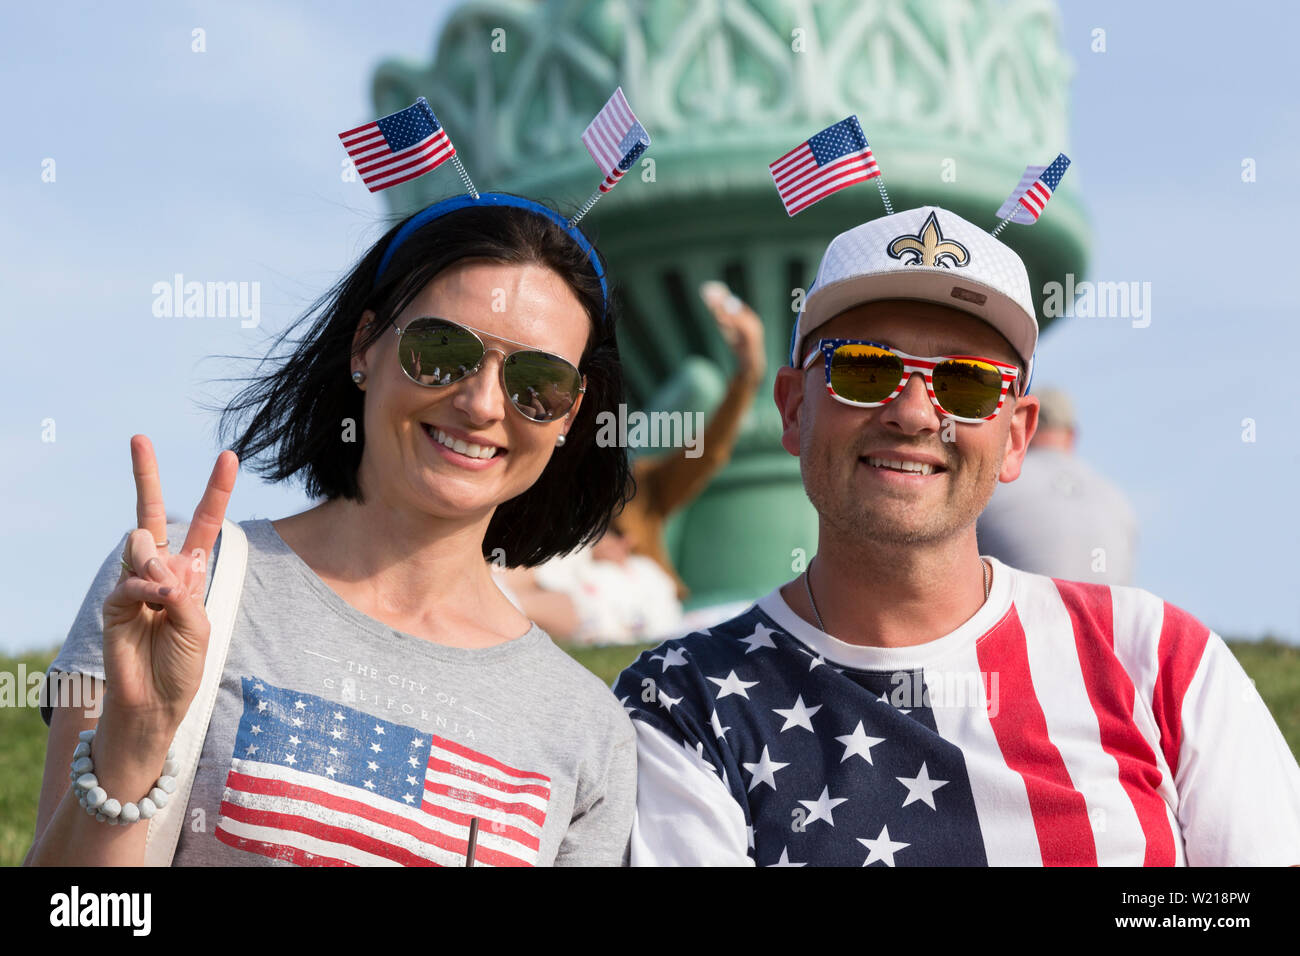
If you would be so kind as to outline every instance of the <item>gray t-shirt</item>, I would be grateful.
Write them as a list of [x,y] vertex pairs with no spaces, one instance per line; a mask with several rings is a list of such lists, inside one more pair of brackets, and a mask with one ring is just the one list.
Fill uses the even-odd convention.
[[999,483],[990,502],[977,521],[977,534],[980,552],[995,557],[1014,568],[1051,577],[1109,585],[1133,585],[1137,532],[1135,513],[1120,490],[1075,455],[1055,449],[1036,449],[1031,446],[1024,460],[1020,476],[1013,482]]
[[[535,623],[522,637],[483,650],[442,646],[395,630],[357,611],[326,585],[279,536],[268,519],[241,522],[249,543],[248,566],[232,638],[174,865],[463,865],[471,816],[479,819],[476,860],[479,865],[618,865],[624,861],[635,809],[635,732],[609,687],[555,646]],[[101,603],[117,582],[123,538],[102,566],[51,669],[103,677]],[[169,525],[168,540],[184,541],[185,525]]]

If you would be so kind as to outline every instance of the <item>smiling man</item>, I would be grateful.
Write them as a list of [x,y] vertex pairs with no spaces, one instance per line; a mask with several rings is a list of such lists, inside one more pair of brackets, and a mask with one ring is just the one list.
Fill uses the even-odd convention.
[[1206,865],[1300,863],[1300,770],[1265,705],[1223,641],[1191,615],[1142,590],[1062,581],[1016,570],[978,552],[974,523],[999,482],[1015,481],[1037,421],[1037,399],[1027,393],[1038,333],[1027,273],[1018,255],[991,235],[942,208],[924,207],[873,220],[832,241],[793,332],[790,361],[774,386],[786,450],[799,458],[806,492],[819,514],[818,552],[805,571],[729,622],[648,651],[620,677],[616,689],[638,732],[639,786],[633,864],[883,865]]

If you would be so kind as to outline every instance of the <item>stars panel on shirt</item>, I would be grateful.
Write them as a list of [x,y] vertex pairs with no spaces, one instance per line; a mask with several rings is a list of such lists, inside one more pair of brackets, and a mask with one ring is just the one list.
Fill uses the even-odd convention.
[[[393,799],[399,799],[404,791],[397,769],[407,765],[406,755],[386,754],[380,742],[390,730],[403,730],[399,725],[381,721],[349,727],[344,714],[318,698],[292,694],[280,688],[269,687],[263,683],[260,692],[250,683],[246,689],[246,714],[257,714],[256,723],[246,716],[239,729],[235,752],[239,755],[317,775],[369,790],[375,788],[376,772],[390,782],[384,791]],[[418,803],[423,795],[423,779],[405,789]],[[420,766],[427,755],[422,751],[412,766]]]
[[862,865],[867,866],[879,861],[890,867],[895,866],[894,853],[906,848],[911,844],[891,840],[887,825],[881,828],[879,836],[875,839],[858,838],[857,842],[868,848],[869,853]]
[[663,655],[652,655],[651,660],[658,660],[662,662],[662,671],[665,672],[671,667],[676,666],[684,666],[686,662],[685,652],[680,648],[674,647],[665,647]]
[[755,626],[754,632],[748,636],[740,638],[740,642],[747,644],[746,656],[761,648],[768,648],[775,649],[776,645],[769,636],[775,632],[758,621]]
[[742,681],[733,669],[725,678],[710,677],[706,679],[718,685],[717,699],[720,700],[733,694],[737,694],[748,699],[747,689],[758,685],[756,681]]
[[776,772],[788,766],[790,763],[777,762],[770,759],[769,750],[765,745],[759,761],[742,765],[746,770],[753,775],[749,789],[752,790],[761,783],[765,783],[775,791],[776,787],[774,776]]
[[[926,686],[920,670],[866,671],[837,665],[798,641],[755,605],[746,614],[711,629],[711,635],[694,634],[645,654],[619,678],[615,693],[625,699],[632,715],[680,742],[726,786],[743,810],[755,837],[750,854],[759,865],[862,865],[867,856],[873,865],[984,865],[987,859],[962,751],[938,735],[930,702],[914,688]],[[644,679],[654,679],[659,706],[640,695]],[[906,708],[895,706],[889,697],[898,686],[909,689]],[[665,669],[669,647],[677,649],[687,662]]]
[[869,736],[865,734],[862,721],[859,720],[853,732],[847,735],[838,736],[834,739],[845,747],[841,763],[853,756],[859,756],[868,763],[872,763],[870,751],[873,746],[884,742],[885,738]]
[[799,695],[792,707],[786,709],[774,708],[774,712],[786,720],[780,729],[782,733],[793,728],[802,728],[813,733],[811,718],[821,709],[820,705],[809,707],[805,705],[802,695]]
[[823,820],[834,827],[833,811],[836,806],[846,802],[848,798],[831,798],[829,794],[829,787],[824,787],[820,796],[814,800],[799,800],[798,802],[810,812],[803,822],[804,827],[809,826],[815,822]]
[[926,765],[923,761],[917,775],[912,778],[898,777],[898,781],[907,787],[908,793],[902,805],[905,807],[916,801],[922,801],[932,809],[936,809],[934,798],[934,792],[941,787],[945,786],[949,781],[943,780],[930,780]]
[[790,861],[788,853],[788,848],[783,848],[780,858],[774,863],[768,864],[769,867],[805,867],[807,864],[803,862],[794,862]]

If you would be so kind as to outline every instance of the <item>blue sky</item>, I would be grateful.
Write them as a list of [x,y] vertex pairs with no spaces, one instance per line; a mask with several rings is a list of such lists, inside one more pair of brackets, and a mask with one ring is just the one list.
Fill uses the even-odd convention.
[[[0,651],[59,644],[98,565],[135,516],[128,437],[145,431],[155,442],[169,512],[189,517],[217,452],[214,417],[197,406],[228,394],[217,380],[233,370],[215,354],[256,355],[379,236],[386,206],[357,183],[343,183],[336,132],[372,118],[368,81],[377,62],[391,56],[428,60],[446,7],[437,3],[23,5],[0,13],[4,145],[0,150],[0,276],[7,302],[9,400],[0,418],[4,607]],[[1139,511],[1142,531],[1137,582],[1230,635],[1300,637],[1296,425],[1300,402],[1288,374],[1300,357],[1291,233],[1298,208],[1295,171],[1300,129],[1290,47],[1300,16],[1288,3],[1254,4],[1249,15],[1204,3],[1169,6],[1065,2],[1062,43],[1074,60],[1070,152],[1094,229],[1090,279],[1151,282],[1151,325],[1138,329],[1125,319],[1064,319],[1042,338],[1035,381],[1071,390],[1083,421],[1080,452],[1122,486]],[[261,325],[243,329],[238,318],[158,318],[151,287],[179,272],[188,279],[260,282]],[[307,505],[297,489],[267,485],[243,473],[229,515],[279,517]],[[1094,27],[1107,30],[1107,52],[1089,50]],[[190,52],[192,28],[206,30],[206,53]],[[1245,157],[1256,162],[1257,182],[1240,181]],[[1256,442],[1241,441],[1245,418],[1255,420]],[[42,161],[55,160],[55,182],[42,182]]]

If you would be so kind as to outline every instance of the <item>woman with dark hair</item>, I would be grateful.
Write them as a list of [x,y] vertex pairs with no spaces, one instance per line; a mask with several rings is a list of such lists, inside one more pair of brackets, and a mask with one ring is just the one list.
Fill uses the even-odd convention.
[[[624,711],[602,683],[552,644],[496,587],[490,566],[530,567],[600,538],[631,490],[626,451],[595,442],[595,416],[622,400],[621,375],[603,263],[584,235],[549,208],[519,197],[488,194],[439,202],[389,231],[309,314],[312,327],[272,372],[254,380],[224,411],[221,434],[236,439],[220,457],[190,526],[167,525],[152,447],[143,435],[132,439],[140,525],[105,562],[51,671],[89,675],[102,693],[99,720],[67,707],[54,707],[31,864],[138,864],[146,859],[146,826],[123,825],[165,806],[178,766],[167,750],[199,687],[211,626],[204,608],[208,555],[220,567],[218,535],[240,458],[271,480],[299,479],[320,504],[291,518],[241,522],[248,544],[247,573],[174,860],[175,865],[368,864],[496,864],[618,864],[623,861],[635,806],[635,737]],[[164,545],[185,537],[179,554]]]

